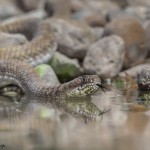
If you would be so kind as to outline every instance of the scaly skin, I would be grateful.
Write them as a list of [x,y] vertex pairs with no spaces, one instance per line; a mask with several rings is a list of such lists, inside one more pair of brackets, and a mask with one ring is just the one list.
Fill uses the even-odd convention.
[[[55,37],[47,20],[43,21],[33,18],[23,18],[25,19],[10,21],[12,22],[7,22],[0,24],[0,31],[12,33],[17,32],[22,32],[31,35],[27,38],[31,38],[31,41],[28,42],[22,45],[17,45],[9,48],[0,48],[0,74],[1,78],[4,78],[4,74],[7,78],[7,79],[12,78],[19,83],[19,85],[28,95],[33,96],[33,98],[37,97],[39,98],[43,96],[49,98],[52,93],[58,93],[60,88],[63,92],[65,87],[66,86],[62,85],[58,88],[54,87],[46,87],[44,83],[40,82],[40,80],[34,72],[33,74],[33,68],[32,68],[25,63],[22,63],[22,61],[30,64],[33,66],[35,66],[42,63],[45,63],[50,60],[57,47],[57,42],[55,41]],[[78,96],[85,96],[91,94],[92,94],[100,87],[95,84],[101,84],[99,77],[95,76],[91,80],[91,76],[86,76],[83,78],[81,78],[85,81],[81,82],[80,83],[77,78],[69,83],[69,85],[67,82],[67,91],[71,88],[70,92],[67,92],[67,95],[75,97]],[[21,62],[19,62],[15,60],[19,60]],[[78,82],[78,86],[76,86]],[[30,84],[27,83],[30,82]]]
[[3,32],[14,33],[16,32],[27,33],[31,36],[28,38],[32,38],[31,41],[28,42],[22,45],[17,45],[12,47],[4,48],[0,48],[0,59],[15,59],[23,61],[25,61],[33,66],[36,66],[40,64],[48,62],[53,55],[57,48],[57,42],[55,41],[55,37],[50,26],[47,21],[42,21],[38,19],[34,18],[25,18],[25,19],[8,22],[0,24],[0,31]]
[[[35,72],[32,66],[35,66],[39,64],[45,63],[50,60],[50,59],[57,48],[57,42],[55,41],[55,37],[47,21],[41,21],[37,19],[25,18],[27,19],[17,21],[4,23],[0,24],[0,31],[11,33],[20,32],[25,33],[29,33],[31,41],[28,42],[22,45],[19,45],[8,48],[0,48],[0,80],[5,81],[12,84],[18,85],[23,91],[27,97],[28,100],[35,100],[41,102],[49,102],[53,103],[57,105],[61,105],[62,104],[64,108],[68,109],[72,109],[72,105],[66,101],[64,103],[57,95],[63,95],[69,97],[84,97],[92,94],[96,91],[101,87],[101,81],[98,75],[87,75],[79,77],[69,82],[54,87],[48,86],[43,82]],[[98,108],[91,103],[89,103],[86,105],[85,112],[82,109],[81,112],[85,116],[90,114],[92,112],[94,117],[101,113]],[[81,114],[75,110],[73,111]]]
[[101,81],[98,75],[85,75],[77,78],[69,82],[62,84],[58,86],[50,87],[52,86],[46,86],[45,82],[42,81],[36,73],[31,66],[25,63],[13,60],[11,61],[4,60],[0,60],[0,79],[7,82],[12,83],[19,86],[30,99],[36,99],[40,101],[40,100],[51,101],[58,95],[63,95],[71,97],[86,96],[92,94],[96,91],[97,91],[101,84]]

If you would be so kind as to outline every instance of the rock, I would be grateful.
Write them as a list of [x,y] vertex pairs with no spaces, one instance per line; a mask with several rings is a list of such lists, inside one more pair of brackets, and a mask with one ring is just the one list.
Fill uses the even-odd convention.
[[150,1],[148,0],[127,0],[127,1],[129,5],[138,6],[150,6]]
[[149,67],[150,65],[150,63],[144,63],[146,64],[142,64],[138,65],[126,70],[119,73],[119,76],[123,77],[130,76],[135,78],[136,77],[138,72],[141,70],[143,69],[141,68]]
[[57,18],[51,18],[53,19],[49,19],[49,23],[53,30],[54,30],[56,37],[57,40],[59,45],[57,50],[69,57],[76,58],[80,58],[80,59],[84,57],[86,53],[87,49],[92,42],[93,42],[95,37],[94,38],[93,32],[89,26],[83,23],[77,22],[77,21],[61,19]]
[[21,15],[12,17],[4,20],[1,24],[3,25],[15,22],[16,21],[18,21],[28,19],[34,19],[32,20],[36,19],[40,19],[38,20],[45,18],[47,15],[45,11],[41,10],[34,10],[36,11],[32,11]]
[[71,79],[80,75],[81,75],[81,69],[79,64],[77,60],[78,59],[71,59],[62,54],[58,52],[56,52],[52,58],[50,62],[50,64],[54,70],[57,76],[58,76],[60,80]]
[[136,16],[140,19],[141,19],[142,22],[150,18],[150,12],[149,7],[143,6],[129,6],[123,11],[132,16]]
[[95,27],[96,26],[103,26],[107,23],[106,18],[107,17],[103,17],[105,16],[98,14],[100,13],[97,13],[93,12],[95,13],[88,11],[79,11],[73,15],[73,18],[77,20],[80,20],[84,21],[91,26]]
[[137,74],[137,82],[139,89],[144,90],[150,90],[150,63],[149,66],[142,68]]
[[102,26],[106,25],[107,21],[107,16],[112,13],[118,11],[116,12],[120,11],[120,10],[119,6],[115,3],[111,1],[99,1],[95,0],[91,1],[92,0],[83,1],[85,0],[81,1],[78,0],[74,1],[72,0],[71,3],[73,5],[71,5],[73,13],[73,18],[87,22],[90,26]]
[[0,48],[6,47],[10,47],[16,45],[21,45],[27,42],[27,40],[25,36],[21,34],[12,34],[14,35],[11,34],[0,32]]
[[10,17],[15,16],[22,14],[22,11],[13,4],[14,3],[9,2],[5,1],[7,2],[3,1],[0,1],[0,20],[3,20]]
[[93,33],[95,36],[95,41],[96,41],[102,38],[102,37],[104,33],[104,28],[100,27],[93,27],[95,28],[91,28],[93,32]]
[[[147,21],[145,25],[145,29],[146,39],[146,45],[149,50],[150,48],[150,41],[149,43],[150,39],[150,21]],[[150,51],[149,54],[150,56]]]
[[45,0],[17,0],[19,6],[25,11],[29,11],[37,9],[43,7],[43,6],[45,2]]
[[132,13],[132,14],[128,12],[125,11],[125,8],[123,11],[119,10],[120,11],[116,11],[110,14],[109,14],[107,18],[108,18],[109,22],[113,22],[111,21],[116,20],[119,18],[132,17],[136,19],[142,24],[143,22],[142,18],[139,17],[136,13]]
[[88,50],[87,54],[84,60],[83,65],[84,68],[87,73],[92,73],[97,74],[105,78],[111,78],[117,75],[121,69],[123,64],[123,60],[125,51],[125,47],[123,39],[120,37],[115,35],[111,35],[113,36],[106,37],[92,44]]
[[105,0],[106,1],[101,0],[103,1],[99,0],[81,0],[83,1],[79,0],[75,0],[77,1],[72,0],[71,3],[72,10],[76,13],[78,11],[97,12],[95,13],[100,14],[106,17],[108,14],[112,12],[120,9],[120,7],[115,3],[114,2]]
[[51,16],[52,16],[52,15],[56,17],[56,16],[62,18],[70,18],[71,12],[70,4],[70,0],[46,0],[45,7],[46,12]]
[[119,6],[124,8],[125,7],[128,5],[127,0],[111,0],[115,2],[116,2]]
[[54,71],[51,66],[44,64],[40,64],[42,65],[38,65],[36,68],[35,66],[35,70],[43,81],[46,81],[44,82],[48,85],[55,86],[60,84],[60,83]]
[[110,34],[115,34],[121,36],[125,42],[126,48],[126,52],[125,56],[124,67],[127,68],[131,66],[135,65],[144,61],[145,57],[146,57],[148,52],[146,46],[146,38],[144,29],[138,20],[133,17],[129,17],[125,16],[124,17],[120,17],[114,20],[108,24],[107,25],[105,29],[105,34],[109,35]]

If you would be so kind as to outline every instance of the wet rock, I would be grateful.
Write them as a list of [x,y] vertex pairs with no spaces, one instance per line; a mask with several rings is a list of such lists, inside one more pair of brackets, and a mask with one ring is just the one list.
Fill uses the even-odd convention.
[[150,65],[147,67],[142,68],[142,70],[140,70],[137,74],[137,82],[139,89],[144,90],[150,90]]
[[127,1],[129,5],[138,6],[150,6],[150,1],[148,0],[127,0]]
[[119,76],[123,77],[130,76],[135,78],[136,77],[138,72],[141,70],[143,69],[141,68],[149,67],[150,65],[150,63],[144,63],[146,64],[142,64],[138,65],[126,70],[119,73]]
[[124,67],[127,68],[130,66],[136,65],[137,64],[143,62],[146,56],[147,56],[146,39],[145,33],[144,29],[138,20],[133,17],[129,17],[125,16],[124,17],[120,17],[116,19],[115,19],[106,26],[105,30],[105,34],[115,34],[120,36],[124,39],[126,47],[126,52],[124,62]]
[[81,75],[81,69],[79,64],[77,60],[78,59],[71,59],[62,54],[58,52],[56,52],[52,58],[50,62],[50,64],[54,70],[56,74],[59,78],[60,80],[65,79],[63,80],[67,79],[67,80],[78,76]]
[[113,36],[106,37],[94,43],[90,47],[84,60],[83,65],[84,68],[87,73],[95,73],[105,78],[111,78],[117,75],[121,69],[123,64],[124,52],[125,47],[123,39],[120,37],[115,35],[111,35]]
[[25,36],[21,34],[12,34],[14,35],[11,34],[0,32],[0,46],[1,48],[6,47],[10,47],[16,45],[21,45],[27,42],[27,40]]
[[54,86],[57,85],[61,84],[60,83],[54,71],[51,66],[44,64],[42,64],[40,65],[36,67],[35,66],[35,70],[43,81],[46,81],[44,82],[48,85]]
[[49,23],[53,30],[54,30],[56,37],[57,40],[59,45],[58,50],[59,51],[64,54],[68,56],[69,57],[78,58],[82,58],[84,57],[88,47],[93,42],[95,37],[94,38],[93,32],[89,26],[83,23],[77,22],[77,21],[54,18],[51,18],[53,19],[49,19]]

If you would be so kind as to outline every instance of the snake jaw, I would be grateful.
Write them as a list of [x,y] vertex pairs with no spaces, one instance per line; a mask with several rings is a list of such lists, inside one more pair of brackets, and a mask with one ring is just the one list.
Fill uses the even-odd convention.
[[68,92],[67,91],[67,96],[72,97],[84,97],[94,94],[99,88],[100,87],[95,84],[87,84],[89,85],[85,84],[87,85],[83,85],[79,87],[77,87]]
[[100,88],[104,88],[102,89],[106,88],[101,85],[101,78],[100,80],[99,76],[95,75],[86,75],[79,77],[74,80],[74,81],[72,82],[77,84],[73,84],[73,87],[70,81],[70,84],[72,88],[69,87],[69,88],[71,90],[67,91],[67,96],[70,97],[85,97],[93,94]]
[[103,90],[104,93],[106,91],[103,89],[109,90],[109,89],[105,87],[101,84],[98,83],[97,86]]

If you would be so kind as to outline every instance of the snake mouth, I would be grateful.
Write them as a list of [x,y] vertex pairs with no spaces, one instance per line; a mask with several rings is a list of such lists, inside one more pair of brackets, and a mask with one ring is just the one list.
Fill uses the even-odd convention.
[[111,90],[107,88],[106,87],[99,83],[95,84],[105,92],[105,89],[109,91]]
[[102,83],[98,82],[96,83],[91,83],[83,85],[79,87],[77,87],[68,92],[67,95],[70,97],[84,97],[94,94],[100,87],[105,93],[105,88],[106,90],[110,90],[109,89],[102,85],[100,84]]

